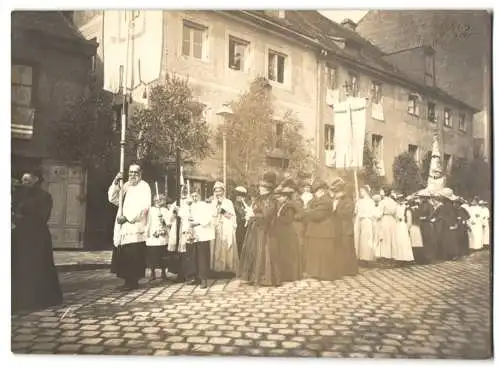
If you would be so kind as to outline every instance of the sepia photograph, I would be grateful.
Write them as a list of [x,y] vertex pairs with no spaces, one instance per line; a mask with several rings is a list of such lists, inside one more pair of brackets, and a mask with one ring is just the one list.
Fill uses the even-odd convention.
[[493,196],[492,77],[493,9],[327,9],[141,9],[139,1],[135,9],[12,9],[10,14],[11,66],[11,169],[10,350],[15,358],[33,354],[119,356],[209,356],[273,358],[493,360]]

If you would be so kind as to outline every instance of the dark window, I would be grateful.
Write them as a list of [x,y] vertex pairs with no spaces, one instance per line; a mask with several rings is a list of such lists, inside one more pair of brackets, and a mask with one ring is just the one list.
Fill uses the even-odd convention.
[[324,140],[325,150],[334,150],[334,145],[335,127],[332,125],[325,125],[324,130]]
[[269,51],[268,58],[268,76],[269,80],[274,81],[280,83],[284,83],[285,77],[285,66],[286,56],[273,51]]
[[428,102],[427,107],[427,117],[428,121],[435,123],[436,121],[436,104],[432,102]]
[[230,36],[229,43],[229,68],[235,70],[240,71],[244,70],[244,59],[245,61],[247,47],[249,43],[243,40],[238,39]]

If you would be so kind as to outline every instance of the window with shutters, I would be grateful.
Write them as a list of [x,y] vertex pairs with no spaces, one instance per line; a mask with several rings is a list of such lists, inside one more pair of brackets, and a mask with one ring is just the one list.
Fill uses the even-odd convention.
[[408,152],[413,158],[418,164],[419,162],[419,152],[418,147],[417,145],[409,144],[408,147]]
[[183,24],[182,52],[182,55],[202,60],[202,59],[206,59],[207,39],[207,27],[188,21],[184,21]]
[[245,60],[247,53],[249,42],[230,36],[229,39],[229,63],[228,67],[233,70],[240,71],[244,71],[245,67]]
[[328,89],[332,90],[336,90],[337,88],[337,70],[336,68],[326,67],[327,87]]
[[27,139],[32,138],[33,132],[35,112],[34,105],[34,71],[33,66],[22,64],[13,64],[11,67],[12,76],[11,81],[11,132],[13,137]]
[[450,128],[452,127],[452,112],[450,109],[446,108],[444,109],[443,122],[444,126]]
[[461,113],[459,116],[458,129],[463,132],[466,132],[467,130],[466,122],[465,118],[466,118],[464,113]]
[[270,50],[269,49],[268,56],[268,78],[269,80],[277,82],[281,84],[285,83],[285,77],[287,56],[283,54]]
[[382,100],[382,84],[378,82],[372,81],[371,94],[371,98],[373,103],[376,104],[380,104]]
[[427,118],[430,122],[434,123],[437,121],[436,108],[436,104],[432,102],[428,102],[427,105]]
[[324,142],[325,150],[334,150],[334,145],[335,127],[332,125],[325,125],[324,130]]
[[409,94],[408,99],[408,113],[411,115],[415,116],[419,116],[419,107],[418,102],[419,104],[419,99],[418,95],[414,94]]

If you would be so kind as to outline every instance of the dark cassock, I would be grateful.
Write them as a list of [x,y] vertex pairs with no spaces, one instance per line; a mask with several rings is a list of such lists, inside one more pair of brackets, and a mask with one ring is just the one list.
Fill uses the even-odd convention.
[[439,260],[451,260],[455,258],[460,254],[459,250],[458,235],[458,228],[457,211],[453,204],[455,197],[452,190],[448,188],[443,189],[440,198],[441,204],[437,209],[434,216],[436,220],[435,222],[435,226],[437,241],[437,256]]
[[305,277],[315,278],[321,280],[335,280],[338,276],[337,272],[333,269],[335,256],[335,252],[333,247],[335,236],[335,231],[332,225],[332,199],[328,193],[328,185],[323,181],[317,179],[313,182],[312,189],[315,198],[310,201],[307,209],[302,213],[301,218],[305,226],[303,257],[303,270]]
[[50,232],[47,223],[51,214],[53,203],[51,195],[40,187],[41,175],[40,171],[33,171],[33,174],[24,174],[23,179],[23,185],[17,188],[14,196],[15,200],[13,207],[15,226],[12,231],[12,268],[11,272],[12,292],[12,311],[17,311],[42,309],[61,304],[63,297],[59,282],[58,275],[54,262],[52,241]]
[[422,236],[423,245],[424,251],[422,257],[424,261],[423,263],[433,263],[436,259],[436,236],[432,220],[434,213],[434,208],[430,202],[428,197],[422,197],[421,202],[418,207],[414,212],[414,219],[420,223],[420,228]]
[[285,180],[275,191],[278,201],[278,209],[277,211],[275,225],[272,231],[275,235],[279,259],[279,270],[282,281],[295,281],[301,279],[301,264],[299,239],[297,235],[296,228],[294,224],[295,218],[300,206],[292,198],[295,193],[295,183],[291,180]]
[[462,199],[457,199],[455,202],[455,206],[457,214],[457,224],[458,226],[457,235],[459,247],[459,257],[465,256],[469,254],[469,244],[468,223],[470,216],[466,209],[461,206],[465,203]]
[[358,272],[358,262],[354,242],[354,225],[353,221],[355,206],[353,198],[353,192],[348,189],[346,185],[342,184],[337,187],[337,189],[332,189],[337,193],[333,203],[333,214],[332,218],[333,222],[332,229],[335,230],[333,247],[334,257],[332,269],[338,278],[343,276],[356,275]]
[[279,266],[278,262],[280,258],[274,233],[272,233],[275,223],[277,208],[277,202],[272,192],[276,186],[276,175],[273,173],[265,173],[259,184],[259,196],[255,199],[252,209],[253,214],[250,218],[241,253],[241,258],[237,276],[248,282],[256,285],[271,286],[276,286],[281,284],[281,278],[278,270]]
[[236,199],[234,203],[234,206],[236,214],[236,220],[237,224],[236,233],[236,239],[238,251],[238,255],[241,259],[241,252],[245,237],[247,229],[246,210],[247,212],[246,206],[249,206],[246,203],[245,198],[247,195],[247,191],[243,186],[239,186],[235,188],[236,195]]

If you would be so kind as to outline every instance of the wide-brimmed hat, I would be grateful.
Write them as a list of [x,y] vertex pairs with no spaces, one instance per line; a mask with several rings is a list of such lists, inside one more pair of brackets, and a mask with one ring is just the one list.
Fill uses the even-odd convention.
[[272,189],[276,187],[277,177],[275,173],[273,172],[266,172],[263,176],[259,183],[259,187],[260,186]]
[[288,195],[292,194],[296,192],[296,183],[291,178],[287,178],[282,181],[274,191],[277,194],[283,194]]
[[213,187],[213,190],[218,189],[222,189],[224,190],[225,188],[223,183],[219,181],[216,181]]
[[239,186],[235,188],[235,191],[237,195],[246,195],[248,193],[246,188],[243,187],[243,186]]

